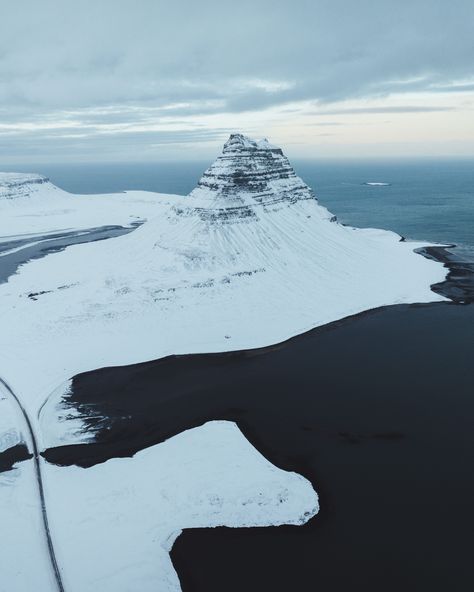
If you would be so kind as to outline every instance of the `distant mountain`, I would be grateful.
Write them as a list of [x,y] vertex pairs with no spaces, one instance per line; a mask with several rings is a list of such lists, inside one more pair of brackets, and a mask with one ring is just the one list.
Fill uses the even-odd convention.
[[0,172],[0,200],[30,197],[38,193],[41,188],[46,185],[50,188],[54,188],[47,177],[35,174],[9,173],[4,173]]
[[159,208],[156,194],[142,191],[111,194],[99,196],[71,194],[54,185],[47,177],[37,174],[0,172],[0,240],[13,236],[26,236],[43,235],[65,231],[82,230],[113,225],[128,226],[139,220],[143,221],[156,214]]

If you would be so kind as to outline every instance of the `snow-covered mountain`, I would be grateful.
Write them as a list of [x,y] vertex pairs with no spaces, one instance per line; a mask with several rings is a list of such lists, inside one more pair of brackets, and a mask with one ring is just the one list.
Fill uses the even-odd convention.
[[49,179],[41,175],[12,173],[0,173],[0,200],[9,200],[21,198],[28,198],[40,192],[45,186],[49,189],[54,188]]
[[81,230],[113,225],[128,226],[138,221],[143,221],[157,214],[160,209],[156,194],[142,191],[135,191],[98,196],[92,195],[77,195],[71,194],[55,186],[48,178],[38,174],[18,173],[0,173],[0,240],[5,240],[12,237],[35,236],[74,230]]
[[[430,285],[443,280],[447,271],[440,265],[413,252],[424,243],[401,242],[397,234],[373,229],[355,229],[338,224],[295,173],[282,151],[266,141],[256,142],[239,134],[231,136],[219,158],[204,174],[195,190],[185,197],[147,194],[156,204],[157,215],[132,233],[103,242],[79,245],[25,265],[0,288],[0,367],[14,387],[24,393],[36,410],[43,397],[75,373],[103,366],[131,363],[177,353],[231,350],[269,345],[328,322],[372,308],[390,304],[435,301],[443,298],[430,290]],[[129,208],[142,198],[131,192]],[[94,199],[105,205],[108,197]]]
[[266,211],[276,211],[288,205],[304,200],[314,200],[314,193],[296,174],[281,149],[270,144],[267,140],[255,141],[240,134],[232,134],[224,146],[222,154],[203,175],[197,186],[190,194],[190,201],[199,201],[202,205],[198,211],[201,218],[210,221],[230,223],[258,217],[255,206],[263,206]]

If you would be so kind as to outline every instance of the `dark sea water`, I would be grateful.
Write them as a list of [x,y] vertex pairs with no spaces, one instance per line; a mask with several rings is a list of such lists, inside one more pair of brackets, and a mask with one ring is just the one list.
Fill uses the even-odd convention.
[[[320,496],[321,512],[304,527],[245,529],[206,529],[185,531],[173,546],[172,559],[186,592],[288,591],[357,592],[462,592],[473,589],[474,573],[471,556],[474,525],[474,304],[442,303],[381,308],[322,327],[278,346],[254,352],[173,357],[146,364],[98,370],[75,378],[70,400],[85,414],[89,405],[104,415],[104,435],[87,449],[70,447],[48,450],[47,458],[60,464],[94,464],[102,456],[125,455],[213,418],[235,420],[248,439],[270,460],[282,468],[298,472],[310,479]],[[347,224],[388,228],[410,238],[459,244],[463,258],[474,260],[474,163],[466,161],[346,162],[294,162],[297,171],[314,190],[322,203]],[[185,194],[192,189],[207,163],[161,164],[34,167],[66,190],[88,193],[138,189]],[[388,186],[366,186],[365,182],[385,182]]]

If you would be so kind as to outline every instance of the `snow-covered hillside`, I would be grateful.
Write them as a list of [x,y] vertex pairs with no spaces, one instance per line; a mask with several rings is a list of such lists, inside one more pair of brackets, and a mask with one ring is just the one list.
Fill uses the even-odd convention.
[[24,266],[0,288],[0,370],[35,413],[49,392],[76,373],[106,365],[126,364],[178,353],[232,350],[270,345],[317,326],[366,310],[388,304],[435,301],[443,299],[429,289],[431,284],[444,280],[446,272],[442,265],[413,253],[422,243],[401,242],[397,234],[373,229],[356,229],[340,225],[314,197],[311,190],[298,178],[280,149],[233,134],[216,162],[205,172],[196,189],[188,197],[166,196],[161,202],[158,215],[128,235],[96,243],[75,246]]
[[46,189],[47,190],[55,189],[53,185],[50,183],[49,179],[41,175],[14,173],[0,173],[0,199],[2,202],[6,200],[15,200],[21,198],[30,198]]
[[62,231],[79,230],[114,225],[128,226],[139,221],[143,221],[158,214],[163,198],[158,200],[156,194],[142,191],[134,191],[117,194],[99,195],[76,195],[68,193],[52,184],[49,179],[41,175],[21,173],[0,173],[0,241],[15,237],[45,235]]

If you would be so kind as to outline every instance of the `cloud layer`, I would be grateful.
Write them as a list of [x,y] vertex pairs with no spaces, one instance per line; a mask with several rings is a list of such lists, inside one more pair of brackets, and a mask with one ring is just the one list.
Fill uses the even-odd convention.
[[[291,105],[301,116],[301,103],[314,113],[369,113],[438,112],[459,109],[459,103],[384,105],[385,98],[410,94],[465,96],[470,99],[474,92],[474,3],[470,0],[410,0],[357,0],[238,1],[142,0],[84,0],[76,3],[54,0],[13,2],[0,0],[0,157],[23,151],[31,138],[30,151],[43,139],[46,150],[80,152],[87,141],[90,155],[112,148],[111,138],[147,147],[172,141],[179,143],[212,142],[246,119],[241,114],[277,112]],[[374,105],[339,106],[342,101],[379,101]]]

